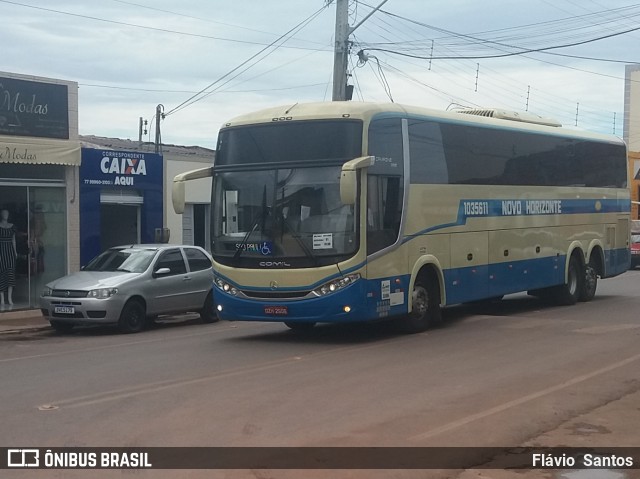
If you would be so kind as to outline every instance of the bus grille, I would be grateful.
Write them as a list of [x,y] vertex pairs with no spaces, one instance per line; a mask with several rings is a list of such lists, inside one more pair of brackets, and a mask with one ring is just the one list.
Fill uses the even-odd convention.
[[308,295],[309,291],[284,292],[264,291],[242,291],[246,296],[254,298],[271,299],[295,299],[304,297]]

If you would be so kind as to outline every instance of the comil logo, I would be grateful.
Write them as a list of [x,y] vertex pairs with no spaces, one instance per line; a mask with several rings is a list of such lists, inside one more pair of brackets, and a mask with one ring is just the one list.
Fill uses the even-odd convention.
[[7,454],[7,466],[10,468],[22,468],[39,467],[39,449],[8,449]]

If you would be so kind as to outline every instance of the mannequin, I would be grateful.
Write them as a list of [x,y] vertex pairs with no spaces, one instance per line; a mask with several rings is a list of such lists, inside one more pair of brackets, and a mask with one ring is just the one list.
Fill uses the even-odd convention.
[[4,306],[5,302],[4,290],[7,292],[7,300],[9,305],[13,305],[13,300],[12,295],[15,284],[15,270],[17,254],[16,243],[16,230],[14,225],[8,221],[9,217],[9,211],[5,209],[0,210],[0,305]]

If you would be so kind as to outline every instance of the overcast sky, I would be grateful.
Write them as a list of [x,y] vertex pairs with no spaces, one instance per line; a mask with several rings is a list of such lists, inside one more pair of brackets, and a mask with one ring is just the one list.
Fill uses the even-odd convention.
[[[155,107],[161,103],[168,114],[161,124],[162,142],[214,148],[220,124],[233,117],[263,107],[300,102],[330,100],[336,4],[326,5],[326,0],[252,0],[238,1],[204,0],[17,0],[0,0],[0,71],[69,80],[79,83],[79,134],[137,139],[140,116],[149,121],[147,140],[153,141]],[[625,63],[639,62],[640,4],[628,0],[391,0],[354,32],[351,65],[355,87],[354,101],[392,101],[444,109],[462,106],[506,108],[555,118],[566,125],[623,136]],[[352,2],[350,24],[355,25],[382,1]],[[356,53],[363,48],[369,59],[359,63]],[[186,101],[205,88],[207,93],[192,103]]]

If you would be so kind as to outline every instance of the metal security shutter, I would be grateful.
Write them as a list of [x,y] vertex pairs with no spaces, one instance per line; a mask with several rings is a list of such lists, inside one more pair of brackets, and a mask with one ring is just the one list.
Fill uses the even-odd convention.
[[105,191],[101,191],[100,198],[100,202],[103,204],[116,204],[137,205],[141,205],[144,203],[144,199],[142,195],[135,191],[125,190],[107,190]]

